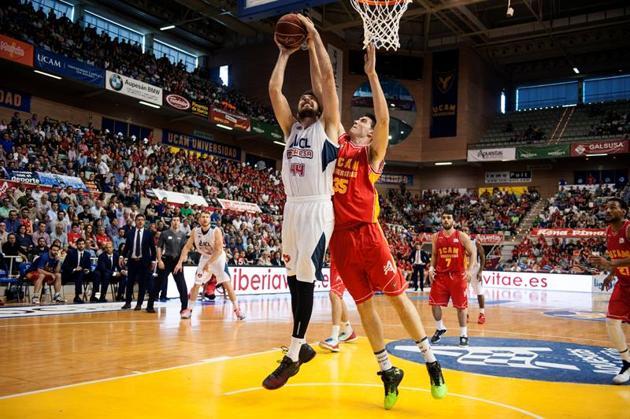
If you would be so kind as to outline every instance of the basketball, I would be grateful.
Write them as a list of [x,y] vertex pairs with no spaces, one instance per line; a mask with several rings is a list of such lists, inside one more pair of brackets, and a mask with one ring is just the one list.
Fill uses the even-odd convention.
[[295,48],[301,45],[306,38],[307,33],[306,29],[296,14],[286,14],[279,19],[275,28],[275,37],[280,44],[289,49]]

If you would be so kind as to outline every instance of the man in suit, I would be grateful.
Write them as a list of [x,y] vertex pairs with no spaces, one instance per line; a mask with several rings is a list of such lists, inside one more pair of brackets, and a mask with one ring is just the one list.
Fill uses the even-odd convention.
[[[138,281],[139,289],[138,300],[135,309],[137,311],[141,310],[148,283],[155,267],[156,259],[156,248],[152,232],[147,228],[145,228],[145,216],[138,213],[135,217],[135,228],[130,229],[127,235],[122,254],[127,260],[127,269],[128,271],[126,293],[126,301],[122,308],[124,310],[130,309],[134,284]],[[119,266],[124,267],[124,260],[120,259]]]
[[410,261],[413,265],[412,281],[415,291],[419,290],[418,289],[418,275],[420,278],[420,288],[423,293],[424,289],[424,271],[426,263],[429,261],[429,257],[427,253],[421,249],[421,244],[417,243],[414,250],[411,253],[410,257]]
[[84,300],[80,297],[83,292],[83,283],[87,275],[89,275],[91,271],[91,258],[90,253],[85,248],[86,244],[84,238],[79,238],[76,242],[76,248],[69,248],[66,256],[62,265],[62,275],[64,279],[64,282],[74,282],[75,286],[75,297],[73,302],[77,304],[82,304]]
[[[96,268],[93,274],[93,282],[94,280],[93,293],[90,302],[107,302],[106,295],[110,283],[118,281],[119,285],[117,299],[122,295],[126,281],[124,279],[126,272],[120,268],[120,255],[115,251],[111,242],[107,242],[104,246],[104,252],[99,256]],[[100,298],[96,299],[96,293],[100,290]]]

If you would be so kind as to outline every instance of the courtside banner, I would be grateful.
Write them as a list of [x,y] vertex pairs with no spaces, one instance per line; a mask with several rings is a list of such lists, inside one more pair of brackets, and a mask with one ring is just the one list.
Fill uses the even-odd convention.
[[[232,285],[236,295],[270,294],[289,293],[289,289],[287,283],[286,268],[282,267],[259,267],[231,266],[228,268],[232,281]],[[324,281],[315,281],[315,291],[330,291],[330,268],[323,268],[322,270]],[[187,284],[190,288],[194,282],[196,267],[184,267],[184,274]],[[177,289],[173,286],[172,289]]]
[[50,52],[40,48],[36,48],[35,61],[35,66],[45,71],[90,84],[103,88],[105,81],[105,72],[104,70],[61,55]]
[[[491,245],[500,244],[504,239],[503,235],[499,234],[472,234],[470,238],[477,240],[483,245]],[[416,240],[422,243],[431,243],[432,241],[433,233],[418,233]]]
[[204,207],[208,207],[208,204],[204,197],[199,195],[181,193],[157,189],[151,189],[157,199],[162,200],[166,198],[169,203],[173,203],[182,205],[187,202],[192,205],[196,205]]
[[412,185],[413,183],[413,175],[401,174],[387,174],[383,173],[379,178],[376,183],[383,184],[392,184],[401,185],[399,184]]
[[224,125],[233,128],[249,132],[251,131],[251,123],[250,119],[245,116],[227,111],[220,108],[215,107],[211,107],[210,112],[210,120],[215,123]]
[[258,205],[254,203],[245,202],[222,199],[217,199],[223,209],[235,211],[240,212],[250,212],[261,213],[262,211]]
[[144,82],[127,77],[120,74],[109,71],[106,71],[106,89],[160,106],[163,104],[163,93],[162,89]]
[[236,147],[220,143],[191,135],[177,133],[171,132],[167,130],[163,130],[163,137],[162,142],[165,144],[177,147],[182,147],[187,149],[220,157],[238,160],[240,161],[241,157],[241,149]]
[[33,68],[34,47],[29,44],[12,38],[5,35],[0,35],[0,58],[16,62]]
[[577,143],[571,144],[571,156],[575,157],[584,156],[595,154],[615,154],[628,153],[630,141],[618,140],[612,140],[610,141],[603,141],[587,143]]
[[63,188],[70,187],[74,189],[78,189],[88,191],[88,187],[84,183],[82,179],[78,177],[56,174],[44,172],[36,172],[39,179],[41,185],[53,187],[59,187]]
[[541,235],[548,238],[558,237],[559,238],[593,238],[597,237],[602,238],[606,237],[606,229],[599,229],[585,228],[581,229],[559,228],[555,228],[551,229],[547,228],[535,228],[530,231],[530,236],[539,236]]
[[530,290],[564,291],[585,292],[592,292],[593,282],[593,277],[590,275],[553,274],[539,273],[516,272],[483,271],[482,276],[483,286],[487,288],[504,288]]
[[17,91],[13,89],[6,88],[0,87],[0,106],[5,107],[24,112],[30,112],[31,106],[31,95]]
[[192,101],[191,104],[191,112],[195,115],[205,118],[209,118],[209,107],[206,105],[198,103],[199,102]]
[[471,162],[474,161],[510,161],[516,159],[516,148],[500,148],[478,149],[469,149],[467,156],[467,161]]

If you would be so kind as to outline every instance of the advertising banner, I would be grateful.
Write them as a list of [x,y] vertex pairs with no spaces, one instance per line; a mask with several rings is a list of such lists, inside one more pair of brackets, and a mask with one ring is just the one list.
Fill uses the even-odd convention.
[[0,58],[16,62],[31,67],[33,66],[34,49],[32,45],[12,38],[5,35],[0,35]]
[[58,74],[76,80],[91,84],[101,88],[104,87],[105,74],[104,70],[61,55],[50,52],[40,48],[36,48],[35,61],[35,67],[51,73]]
[[192,101],[191,104],[191,110],[193,114],[204,118],[209,118],[209,107],[206,105],[198,103],[199,102]]
[[[499,234],[472,234],[471,238],[475,239],[483,245],[491,245],[500,244],[504,239],[503,235]],[[419,233],[417,236],[417,240],[423,243],[431,243],[432,241],[433,233]]]
[[517,159],[542,159],[566,157],[570,157],[570,148],[569,144],[556,144],[558,145],[542,146],[538,147],[532,146],[517,147]]
[[176,147],[180,147],[199,152],[214,155],[220,157],[238,160],[241,160],[241,149],[237,147],[224,144],[202,138],[195,136],[171,132],[167,130],[163,130],[163,136],[162,143]]
[[443,137],[453,137],[457,135],[457,115],[458,93],[458,77],[459,55],[458,50],[449,50],[451,51],[437,52],[433,53],[432,66],[432,102],[430,132],[430,138]]
[[256,120],[252,120],[251,132],[261,135],[264,137],[273,141],[283,141],[284,139],[283,133],[278,125],[266,123],[261,121]]
[[[228,269],[232,281],[232,285],[236,295],[274,294],[289,293],[286,276],[286,268],[282,267],[262,267],[230,266]],[[315,281],[315,291],[330,291],[330,268],[323,268],[322,273],[324,278],[323,281]],[[184,274],[188,288],[194,284],[196,267],[188,266],[184,268]],[[175,290],[175,296],[177,296],[177,287],[173,286],[169,286],[169,290]]]
[[508,161],[515,160],[516,156],[516,149],[512,147],[513,148],[500,148],[478,149],[468,149],[467,161],[472,162],[478,161],[482,162],[487,161]]
[[13,89],[0,87],[0,106],[1,106],[24,112],[30,112],[31,106],[31,96],[28,94],[19,92]]
[[204,207],[207,207],[208,205],[207,201],[202,196],[193,194],[188,194],[169,191],[157,189],[151,189],[157,199],[161,200],[166,198],[169,203],[178,204],[182,205],[187,202],[192,205],[196,205]]
[[106,71],[106,89],[112,91],[160,106],[163,104],[163,92],[161,88],[110,71]]
[[185,111],[190,111],[191,107],[191,104],[189,100],[182,96],[174,94],[170,94],[165,97],[165,104],[167,104],[171,107],[178,110]]
[[217,199],[222,207],[227,210],[230,210],[240,212],[253,212],[258,213],[263,212],[258,205],[254,203],[221,199]]
[[38,185],[41,183],[39,178],[35,172],[26,171],[7,170],[8,175],[6,179],[14,182],[22,183],[34,185]]
[[584,228],[580,229],[560,228],[555,228],[551,229],[547,228],[535,228],[530,231],[530,236],[537,236],[541,235],[545,237],[551,238],[555,237],[562,238],[591,238],[595,237],[606,238],[606,229],[598,229]]
[[587,143],[575,143],[571,144],[571,156],[575,157],[584,156],[595,154],[614,154],[629,153],[629,141],[621,140],[611,140],[609,141],[603,141]]
[[251,123],[250,119],[245,116],[235,113],[224,110],[220,108],[215,107],[211,107],[210,112],[210,120],[215,123],[224,125],[241,130],[249,132],[251,129]]
[[396,174],[384,173],[378,179],[377,183],[382,184],[392,184],[401,185],[399,184],[412,185],[413,183],[413,175],[401,174]]
[[54,187],[59,187],[63,188],[70,187],[74,189],[89,190],[82,180],[80,178],[71,176],[42,172],[35,172],[39,178],[41,186],[42,185]]
[[482,276],[483,286],[487,288],[506,288],[528,290],[567,291],[582,292],[592,292],[593,277],[589,275],[555,274],[537,273],[515,272],[483,271]]
[[532,182],[532,175],[531,171],[486,171],[485,174],[485,184],[496,184],[515,183]]

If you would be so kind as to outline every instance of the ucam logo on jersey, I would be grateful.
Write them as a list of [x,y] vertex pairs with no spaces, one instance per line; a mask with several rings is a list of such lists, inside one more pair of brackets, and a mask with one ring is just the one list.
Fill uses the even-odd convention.
[[[440,343],[431,347],[444,368],[486,375],[546,381],[597,384],[610,384],[612,379],[621,370],[619,355],[615,349],[580,344],[534,340],[472,337],[469,347],[458,347],[458,337],[449,337],[441,339]],[[425,363],[418,348],[412,340],[399,340],[387,344],[387,350],[395,356],[418,363]]]

